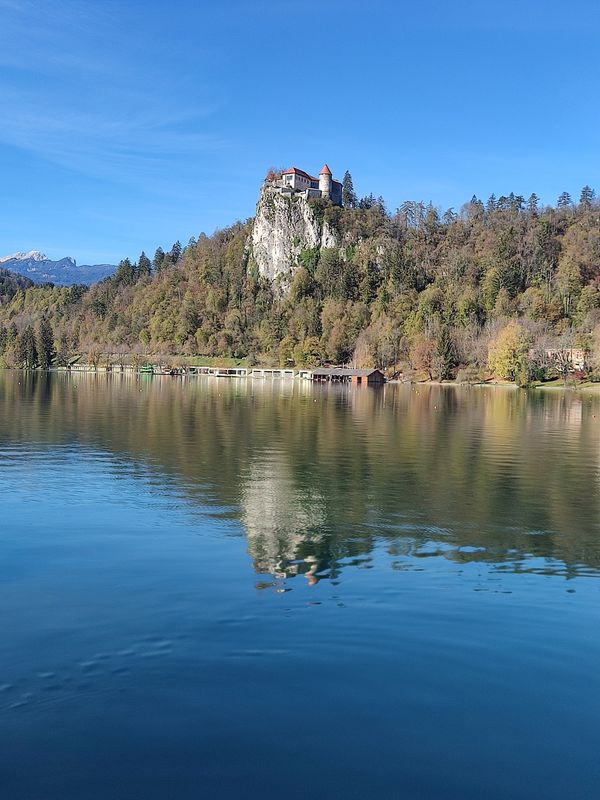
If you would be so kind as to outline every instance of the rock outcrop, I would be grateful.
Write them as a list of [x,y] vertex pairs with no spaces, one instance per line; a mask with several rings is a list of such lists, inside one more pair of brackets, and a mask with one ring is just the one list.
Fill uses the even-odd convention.
[[316,205],[301,194],[284,194],[266,183],[262,188],[248,245],[249,256],[258,269],[260,275],[272,281],[277,281],[283,289],[299,265],[299,256],[303,251],[319,248],[330,248],[338,245],[338,238],[335,232],[323,218],[323,207]]

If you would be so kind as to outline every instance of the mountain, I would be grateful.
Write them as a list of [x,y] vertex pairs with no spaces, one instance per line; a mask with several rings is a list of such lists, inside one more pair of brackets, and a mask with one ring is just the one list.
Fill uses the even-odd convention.
[[110,264],[90,265],[78,265],[73,257],[66,257],[55,262],[39,251],[31,251],[27,252],[20,252],[0,258],[0,267],[29,278],[37,284],[50,282],[61,285],[85,284],[90,285],[96,283],[114,272],[116,267]]

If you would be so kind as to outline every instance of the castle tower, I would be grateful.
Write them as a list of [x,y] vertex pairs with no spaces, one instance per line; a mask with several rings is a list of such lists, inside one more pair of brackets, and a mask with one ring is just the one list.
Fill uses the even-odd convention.
[[323,198],[330,199],[331,195],[332,174],[326,163],[322,168],[319,174],[319,189]]

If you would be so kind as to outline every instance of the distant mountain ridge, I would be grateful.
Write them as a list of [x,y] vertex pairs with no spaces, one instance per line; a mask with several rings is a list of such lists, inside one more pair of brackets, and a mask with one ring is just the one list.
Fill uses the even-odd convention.
[[56,261],[50,259],[42,252],[34,250],[26,252],[19,252],[0,258],[0,267],[26,277],[38,284],[50,282],[61,285],[85,284],[90,285],[95,283],[112,274],[117,266],[109,264],[89,265],[77,265],[76,260],[69,256]]

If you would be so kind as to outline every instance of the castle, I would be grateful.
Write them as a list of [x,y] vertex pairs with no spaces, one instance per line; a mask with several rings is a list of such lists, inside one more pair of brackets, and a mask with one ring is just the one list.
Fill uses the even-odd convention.
[[317,178],[295,167],[284,170],[279,176],[271,173],[267,176],[266,181],[283,194],[290,196],[294,193],[301,193],[305,198],[318,197],[328,199],[336,205],[342,205],[342,183],[333,179],[331,171],[326,163],[322,168]]

